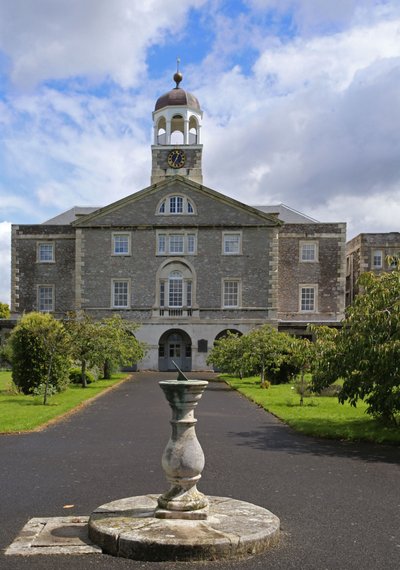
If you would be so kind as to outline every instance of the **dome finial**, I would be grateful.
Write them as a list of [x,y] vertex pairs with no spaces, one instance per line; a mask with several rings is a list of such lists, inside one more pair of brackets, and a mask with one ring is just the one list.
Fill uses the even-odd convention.
[[181,72],[179,71],[180,59],[178,56],[177,61],[177,70],[173,77],[173,78],[176,83],[176,88],[179,88],[179,85],[183,78],[183,76]]

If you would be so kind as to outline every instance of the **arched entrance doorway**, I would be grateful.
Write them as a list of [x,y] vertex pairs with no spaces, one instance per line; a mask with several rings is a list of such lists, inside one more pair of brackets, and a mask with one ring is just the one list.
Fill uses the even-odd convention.
[[221,339],[222,338],[226,337],[228,334],[228,333],[237,335],[238,336],[242,336],[243,333],[236,329],[225,329],[218,333],[217,335],[214,342]]
[[158,367],[160,371],[176,370],[173,363],[174,361],[180,369],[184,371],[190,371],[192,366],[192,345],[190,337],[186,332],[179,329],[170,329],[161,336],[159,341],[158,356]]

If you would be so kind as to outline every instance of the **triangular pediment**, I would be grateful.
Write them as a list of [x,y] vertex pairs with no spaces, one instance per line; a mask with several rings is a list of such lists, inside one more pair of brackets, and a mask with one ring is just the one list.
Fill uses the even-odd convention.
[[[79,227],[103,226],[108,227],[156,226],[171,225],[220,226],[250,225],[278,226],[282,223],[273,215],[263,212],[182,176],[177,175],[159,183],[155,184],[84,216],[80,216],[72,225]],[[159,204],[165,199],[173,195],[181,195],[187,197],[194,206],[194,214],[159,215]]]

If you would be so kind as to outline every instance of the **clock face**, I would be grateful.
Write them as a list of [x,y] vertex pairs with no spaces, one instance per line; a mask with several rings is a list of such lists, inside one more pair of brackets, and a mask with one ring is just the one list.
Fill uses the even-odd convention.
[[168,154],[168,158],[167,160],[168,164],[170,167],[178,169],[183,167],[185,163],[186,159],[185,153],[180,149],[174,149]]

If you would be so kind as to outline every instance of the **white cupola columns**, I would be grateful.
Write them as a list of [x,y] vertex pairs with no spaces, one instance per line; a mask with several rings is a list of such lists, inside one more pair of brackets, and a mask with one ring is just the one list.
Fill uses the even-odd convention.
[[171,145],[175,144],[182,145],[201,145],[201,127],[202,113],[189,107],[178,105],[176,106],[168,106],[153,112],[153,135],[154,145]]

